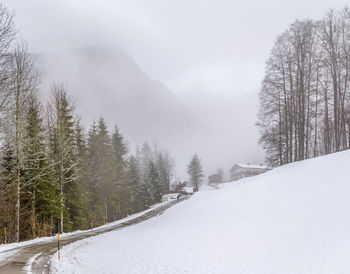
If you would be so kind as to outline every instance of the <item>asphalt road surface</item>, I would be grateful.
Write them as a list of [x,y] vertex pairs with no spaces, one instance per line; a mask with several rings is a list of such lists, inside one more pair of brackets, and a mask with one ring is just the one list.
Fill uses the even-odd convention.
[[[52,239],[23,246],[11,249],[3,252],[11,252],[15,251],[17,252],[0,263],[0,274],[25,273],[29,271],[33,273],[48,274],[50,271],[50,258],[57,250],[57,240],[54,236]],[[139,216],[124,222],[103,228],[97,228],[92,231],[81,232],[81,233],[65,237],[60,240],[60,245],[63,246],[85,238],[94,236],[141,222],[155,216],[163,213],[164,211],[178,202],[182,201],[188,197],[183,197],[178,200],[180,201],[175,200],[160,206]]]

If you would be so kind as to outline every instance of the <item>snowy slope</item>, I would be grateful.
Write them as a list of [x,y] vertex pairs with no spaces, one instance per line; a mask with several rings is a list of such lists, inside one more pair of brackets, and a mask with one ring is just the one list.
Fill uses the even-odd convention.
[[78,242],[63,248],[61,261],[57,261],[55,255],[52,260],[52,268],[55,273],[259,273],[272,274],[288,273],[292,274],[315,273],[350,273],[350,150],[339,153],[287,165],[258,176],[226,184],[220,190],[204,191],[195,194],[191,199],[176,205],[160,216],[127,228]]

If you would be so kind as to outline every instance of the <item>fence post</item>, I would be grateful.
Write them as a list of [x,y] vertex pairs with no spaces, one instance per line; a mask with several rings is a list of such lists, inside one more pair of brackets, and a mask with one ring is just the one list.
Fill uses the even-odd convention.
[[4,230],[4,237],[5,239],[4,240],[6,245],[7,243],[7,228],[5,225]]

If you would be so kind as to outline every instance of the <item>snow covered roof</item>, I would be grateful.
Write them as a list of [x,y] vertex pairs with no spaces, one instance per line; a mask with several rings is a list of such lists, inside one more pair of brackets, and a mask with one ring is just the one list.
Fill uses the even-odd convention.
[[236,165],[235,163],[231,169],[232,170],[236,167],[247,169],[271,169],[270,167],[261,165],[257,165],[243,164],[236,163]]

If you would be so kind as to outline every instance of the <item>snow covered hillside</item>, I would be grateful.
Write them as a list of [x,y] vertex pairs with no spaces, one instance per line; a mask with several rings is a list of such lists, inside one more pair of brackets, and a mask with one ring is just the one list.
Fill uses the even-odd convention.
[[61,254],[61,261],[57,261],[55,255],[52,260],[52,269],[54,273],[239,273],[292,274],[315,273],[319,274],[342,273],[350,274],[350,150],[338,153],[287,165],[258,176],[223,185],[220,190],[202,191],[196,194],[189,200],[177,204],[159,216],[139,224],[117,231],[80,241],[64,247]]

